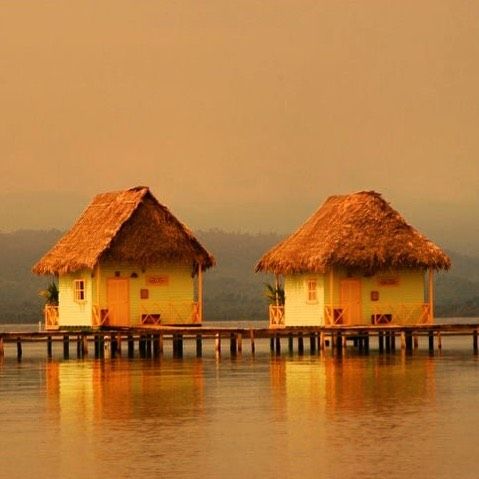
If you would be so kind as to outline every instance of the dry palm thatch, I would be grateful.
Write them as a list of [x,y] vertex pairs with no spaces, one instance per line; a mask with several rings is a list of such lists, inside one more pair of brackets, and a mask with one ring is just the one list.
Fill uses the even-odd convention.
[[123,191],[98,194],[82,214],[70,231],[63,236],[59,241],[33,268],[33,272],[40,274],[63,274],[80,270],[84,268],[93,269],[99,261],[113,261],[131,263],[144,267],[155,264],[174,261],[192,265],[194,272],[201,263],[203,271],[214,265],[215,259],[201,245],[186,226],[176,219],[169,210],[158,202],[147,187],[136,187]]
[[264,255],[256,266],[256,271],[265,271],[280,274],[302,273],[311,272],[324,273],[333,267],[343,267],[348,269],[359,270],[369,275],[379,271],[404,268],[427,269],[450,269],[450,258],[437,246],[417,231],[375,191],[364,191],[344,196],[332,196],[292,235],[277,245]]

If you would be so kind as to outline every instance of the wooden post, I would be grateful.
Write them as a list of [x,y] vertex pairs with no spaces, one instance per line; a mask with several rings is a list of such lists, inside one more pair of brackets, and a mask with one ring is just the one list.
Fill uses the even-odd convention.
[[329,293],[330,299],[330,324],[334,324],[334,276],[333,269],[331,266],[329,277],[329,283],[330,295]]
[[148,333],[145,337],[146,345],[146,356],[149,358],[153,357],[152,356],[152,336],[149,334]]
[[48,335],[47,340],[47,354],[48,358],[52,358],[52,352],[53,348],[52,343],[53,343],[51,335]]
[[396,335],[395,331],[393,331],[390,333],[391,337],[391,351],[393,351],[393,353],[396,349]]
[[118,333],[116,337],[117,351],[117,353],[121,355],[122,347],[122,337],[121,333]]
[[160,333],[159,336],[159,350],[160,356],[163,355],[164,347],[164,340],[163,333]]
[[196,337],[196,355],[198,358],[202,356],[202,336],[201,334],[197,334]]
[[281,354],[281,344],[280,335],[277,334],[275,337],[275,346],[276,354],[279,355]]
[[342,341],[342,333],[339,331],[338,331],[335,336],[335,341],[337,353],[340,354],[342,353],[343,344]]
[[19,361],[22,357],[22,345],[21,338],[19,337],[17,337],[17,358]]
[[406,332],[405,333],[405,347],[407,352],[412,352],[413,348],[413,341],[412,332],[408,331]]
[[203,277],[202,264],[198,262],[198,318],[200,323],[202,323],[203,319]]
[[437,346],[438,350],[441,350],[442,348],[442,344],[441,333],[439,330],[437,333]]
[[231,333],[230,336],[230,352],[231,356],[236,356],[237,350],[236,338],[236,334],[235,333]]
[[250,329],[250,338],[251,348],[251,352],[254,356],[255,352],[255,343],[254,330],[252,329]]
[[1,359],[4,355],[4,343],[3,336],[0,335],[0,357]]
[[413,335],[414,349],[418,349],[419,345],[418,336],[415,334]]
[[325,347],[325,334],[324,332],[320,332],[319,335],[319,347],[320,351],[324,351]]
[[181,334],[177,334],[173,335],[173,353],[174,357],[179,358],[183,357],[183,335]]
[[215,336],[215,353],[219,356],[221,353],[221,337],[220,333],[217,333]]
[[369,334],[370,333],[366,332],[364,338],[364,349],[366,354],[370,353],[369,352]]
[[433,271],[430,267],[429,272],[429,290],[428,294],[429,306],[429,315],[428,322],[432,324],[434,321],[434,286],[433,275]]
[[478,331],[476,328],[473,332],[473,348],[474,354],[478,354]]
[[[140,358],[144,358],[146,355],[146,340],[144,335],[140,335],[139,338],[139,352]],[[173,349],[174,347],[174,337],[173,339]]]
[[406,338],[405,333],[406,332],[402,331],[400,333],[400,338],[401,348],[402,350],[406,349]]
[[103,334],[99,335],[99,356],[100,358],[104,358],[105,354],[105,338]]
[[129,358],[133,358],[134,356],[134,339],[132,335],[130,333],[127,338],[128,350],[128,356]]
[[289,354],[293,354],[294,350],[293,334],[291,333],[289,333],[288,336],[288,350]]
[[70,343],[68,334],[67,334],[63,336],[63,353],[64,359],[68,359],[69,357],[69,343]]
[[110,337],[110,346],[111,358],[113,358],[116,356],[117,350],[117,342],[115,334],[111,334]]
[[100,336],[97,334],[95,334],[94,337],[94,344],[95,358],[99,358],[100,356]]
[[160,356],[160,345],[159,336],[158,334],[154,334],[153,337],[153,355],[156,359],[157,358]]
[[434,352],[434,332],[432,331],[431,330],[428,334],[428,348],[430,353],[433,352]]
[[82,354],[81,341],[81,336],[79,333],[76,338],[76,348],[77,358],[81,358]]
[[298,353],[299,355],[303,355],[304,353],[304,346],[303,335],[300,331],[298,334],[297,342],[298,340]]
[[83,334],[82,337],[82,356],[84,357],[88,355],[88,338],[86,334]]
[[379,353],[383,353],[384,351],[384,332],[379,331],[378,334],[378,341]]
[[385,333],[385,348],[387,353],[391,352],[391,340],[390,333],[391,332],[387,331]]
[[242,352],[242,335],[243,334],[239,333],[237,335],[237,343],[238,353],[241,354]]
[[310,354],[314,354],[316,350],[316,335],[313,331],[310,335]]

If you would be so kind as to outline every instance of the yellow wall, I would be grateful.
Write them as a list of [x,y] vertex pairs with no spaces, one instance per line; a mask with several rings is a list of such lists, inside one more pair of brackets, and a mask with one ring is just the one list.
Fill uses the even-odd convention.
[[[115,265],[101,264],[100,269],[100,284],[99,295],[97,289],[97,271],[85,270],[71,274],[61,275],[59,279],[59,326],[93,326],[92,309],[94,305],[99,305],[101,309],[107,309],[107,286],[108,278],[115,278],[118,272],[120,277],[129,279],[130,313],[130,326],[141,324],[141,315],[145,313],[161,313],[161,324],[190,324],[194,297],[194,281],[191,275],[191,266],[170,264],[143,269],[129,265]],[[80,303],[74,301],[74,279],[84,279],[86,283],[85,296],[85,301]],[[160,276],[168,278],[168,283],[157,287],[146,283],[149,276]],[[148,299],[140,299],[140,289],[148,289],[149,295]],[[131,276],[136,274],[136,278]]]
[[[284,288],[285,290],[285,326],[291,326],[300,325],[305,326],[309,325],[314,326],[324,324],[324,279],[322,275],[316,274],[295,274],[285,278]],[[308,280],[315,279],[317,282],[317,302],[308,302]]]
[[[59,326],[91,326],[92,322],[92,288],[93,280],[91,277],[91,270],[86,269],[73,273],[59,276]],[[85,300],[81,302],[76,302],[74,298],[74,280],[82,278],[85,282]]]
[[[100,269],[100,308],[107,308],[107,284],[108,278],[115,278],[115,273],[119,272],[121,278],[129,278],[130,308],[130,325],[134,326],[141,324],[141,315],[148,312],[161,314],[161,324],[179,324],[178,316],[182,317],[181,324],[187,324],[191,322],[188,314],[191,309],[191,304],[194,299],[194,281],[191,275],[191,266],[182,265],[166,264],[160,267],[149,267],[144,270],[130,265],[115,265],[101,264]],[[146,283],[149,276],[160,276],[168,278],[168,285],[153,286]],[[140,299],[140,289],[148,289],[149,299]],[[97,299],[95,286],[93,298],[96,304]],[[130,277],[135,273],[137,277]]]
[[[420,314],[421,306],[425,301],[425,295],[424,272],[419,270],[405,270],[389,273],[380,273],[374,276],[350,275],[344,270],[338,269],[333,273],[333,287],[335,307],[339,307],[341,279],[359,279],[361,284],[361,317],[357,324],[371,324],[371,316],[373,312],[393,314],[393,322],[399,324],[397,312],[403,307],[402,311],[411,311],[411,316],[402,322],[414,322],[413,318]],[[313,325],[324,325],[324,306],[330,304],[330,278],[329,273],[325,275],[315,274],[298,274],[286,276],[284,281],[285,295],[285,325],[290,326],[300,325],[304,326]],[[314,304],[308,303],[308,292],[307,283],[308,279],[317,279],[318,289],[318,302]],[[398,278],[398,285],[380,285],[379,277]],[[379,301],[371,301],[371,291],[379,292]]]

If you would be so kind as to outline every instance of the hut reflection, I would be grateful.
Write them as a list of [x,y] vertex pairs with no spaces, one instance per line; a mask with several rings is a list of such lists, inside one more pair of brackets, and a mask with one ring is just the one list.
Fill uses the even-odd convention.
[[174,362],[162,364],[132,361],[52,362],[46,363],[46,381],[48,404],[52,410],[59,410],[62,418],[81,419],[83,424],[139,418],[146,416],[150,418],[156,417],[181,418],[193,414],[198,415],[203,409],[204,385],[203,366],[201,361],[182,363],[180,368]]
[[338,357],[324,355],[320,357],[309,358],[274,358],[270,364],[271,384],[273,392],[274,409],[278,415],[298,415],[305,416],[323,414],[327,416],[342,412],[357,413],[367,410],[381,411],[387,414],[417,402],[434,401],[435,393],[435,370],[434,359],[429,357],[417,357],[410,359],[400,355],[384,356],[353,356],[345,355]]

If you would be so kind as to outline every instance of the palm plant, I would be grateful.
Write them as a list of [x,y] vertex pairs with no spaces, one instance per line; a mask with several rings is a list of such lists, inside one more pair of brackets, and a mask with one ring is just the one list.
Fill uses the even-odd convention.
[[275,286],[268,283],[264,283],[266,288],[264,293],[267,298],[271,304],[277,304],[281,306],[285,304],[285,295],[284,288],[279,285]]
[[55,282],[53,280],[48,286],[46,289],[39,291],[39,295],[45,299],[45,304],[53,306],[57,306],[59,301],[59,293],[58,288]]

